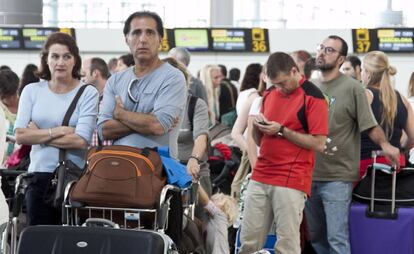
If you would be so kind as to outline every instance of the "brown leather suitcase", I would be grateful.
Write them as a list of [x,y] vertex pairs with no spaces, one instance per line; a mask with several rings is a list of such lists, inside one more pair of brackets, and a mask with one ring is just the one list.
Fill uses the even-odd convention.
[[161,191],[166,183],[166,177],[159,154],[154,150],[147,148],[141,149],[132,147],[113,145],[114,146],[99,147],[91,148],[88,152],[87,159],[87,166],[84,173],[79,180],[73,187],[70,192],[70,200],[77,201],[89,206],[115,207],[126,208],[156,208],[158,203]]

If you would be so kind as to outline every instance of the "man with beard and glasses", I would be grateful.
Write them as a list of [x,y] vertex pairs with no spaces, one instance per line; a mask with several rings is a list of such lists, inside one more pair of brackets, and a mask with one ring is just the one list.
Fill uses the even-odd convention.
[[329,132],[325,152],[317,153],[310,199],[306,203],[305,211],[311,237],[312,245],[318,254],[330,253],[347,254],[351,253],[349,241],[348,222],[348,216],[351,199],[353,184],[359,177],[360,145],[361,131],[367,131],[370,139],[380,146],[387,158],[398,167],[399,163],[399,150],[391,145],[387,140],[382,129],[378,125],[370,109],[365,90],[358,81],[345,75],[340,72],[340,67],[344,63],[348,49],[346,42],[338,36],[332,35],[327,38],[317,47],[316,64],[321,73],[320,79],[314,81],[322,91],[329,104]]
[[110,77],[104,89],[104,94],[99,114],[98,125],[98,133],[103,140],[114,140],[114,145],[123,145],[141,148],[147,147],[170,146],[171,157],[178,158],[178,148],[177,141],[180,125],[177,121],[181,116],[185,106],[187,95],[186,82],[183,74],[173,66],[160,60],[159,55],[159,50],[164,31],[161,18],[154,12],[141,11],[131,14],[125,22],[123,31],[126,42],[135,61],[135,65],[114,74]]

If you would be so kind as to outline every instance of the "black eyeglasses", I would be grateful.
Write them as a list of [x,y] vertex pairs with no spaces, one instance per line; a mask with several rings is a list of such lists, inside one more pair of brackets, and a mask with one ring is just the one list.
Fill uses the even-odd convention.
[[322,44],[318,44],[316,48],[316,50],[318,53],[322,51],[327,55],[330,55],[336,52],[340,53],[341,52],[331,47],[326,47],[326,46]]

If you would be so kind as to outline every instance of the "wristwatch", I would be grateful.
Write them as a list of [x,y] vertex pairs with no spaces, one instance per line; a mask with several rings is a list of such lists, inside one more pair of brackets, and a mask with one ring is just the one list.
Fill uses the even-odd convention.
[[284,136],[284,132],[283,134],[284,131],[284,128],[286,128],[282,125],[281,125],[278,132],[277,133],[278,136],[283,137]]

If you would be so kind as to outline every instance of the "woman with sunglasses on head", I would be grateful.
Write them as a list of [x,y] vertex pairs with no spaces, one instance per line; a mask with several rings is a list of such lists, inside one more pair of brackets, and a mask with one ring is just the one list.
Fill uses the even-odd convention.
[[53,33],[47,39],[41,52],[41,63],[39,77],[43,79],[39,82],[27,85],[21,95],[15,128],[16,139],[18,143],[32,145],[32,150],[30,154],[30,165],[28,171],[35,173],[29,184],[26,194],[28,225],[49,224],[60,224],[60,209],[56,209],[44,202],[44,196],[46,189],[49,184],[59,160],[59,149],[66,149],[66,159],[70,160],[80,168],[85,166],[85,152],[91,140],[93,131],[95,127],[98,108],[98,91],[92,86],[86,87],[78,102],[69,122],[69,126],[61,126],[64,117],[72,101],[80,88],[85,84],[80,81],[81,60],[75,40],[70,36],[64,33]]
[[[363,83],[366,84],[368,101],[370,103],[372,111],[378,123],[383,129],[388,140],[392,145],[400,149],[404,148],[408,150],[414,146],[414,118],[413,111],[408,100],[397,91],[395,90],[392,82],[392,78],[396,73],[396,69],[392,66],[390,66],[388,58],[386,54],[380,51],[372,51],[365,56],[362,63],[362,70],[361,75]],[[366,132],[363,132],[361,136],[361,151],[360,178],[364,175],[368,166],[372,164],[371,151],[381,150],[381,148],[370,139]],[[405,167],[405,158],[401,152],[400,165]],[[389,163],[383,156],[376,159],[379,162]],[[405,133],[407,137],[403,144],[401,142],[402,133]]]

